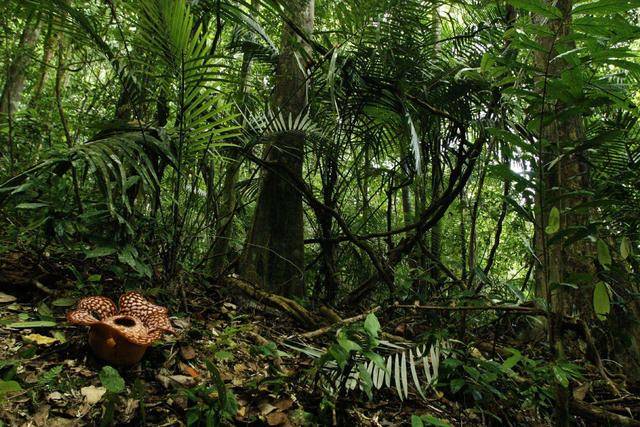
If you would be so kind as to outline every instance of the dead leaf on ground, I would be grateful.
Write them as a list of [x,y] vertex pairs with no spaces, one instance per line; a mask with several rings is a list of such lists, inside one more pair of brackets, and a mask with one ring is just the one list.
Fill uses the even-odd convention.
[[196,380],[190,376],[182,375],[171,375],[167,376],[159,373],[155,376],[165,388],[169,388],[170,386],[177,387],[181,386],[190,387],[196,385]]
[[270,402],[266,402],[262,401],[258,406],[261,415],[266,415],[276,410],[277,410],[277,408],[269,403]]
[[180,349],[180,353],[184,360],[191,360],[195,358],[196,357],[196,353],[195,349],[191,346],[182,346]]
[[81,387],[81,393],[85,398],[85,402],[90,405],[94,404],[101,400],[102,396],[106,393],[106,388],[102,387],[97,387],[93,386]]
[[195,378],[199,377],[199,372],[195,369],[189,365],[181,362],[179,362],[178,365],[180,369],[181,372],[193,378]]
[[274,404],[278,409],[282,411],[286,411],[288,409],[293,405],[294,401],[291,399],[282,399]]
[[0,303],[9,303],[13,302],[17,300],[17,298],[11,295],[1,292],[0,293]]
[[39,334],[33,333],[32,334],[24,335],[23,338],[26,342],[30,342],[39,345],[47,346],[52,344],[58,341],[58,340],[59,339]]
[[47,400],[57,401],[63,399],[63,395],[60,392],[56,391],[47,395]]
[[77,421],[65,418],[60,417],[56,417],[56,418],[49,419],[48,422],[47,427],[75,427],[79,425]]
[[275,412],[266,416],[266,420],[268,425],[271,426],[276,426],[289,424],[289,422],[288,418],[286,414],[282,412]]
[[589,391],[591,387],[591,383],[590,382],[586,382],[581,385],[577,387],[573,390],[573,396],[575,400],[579,401],[583,401]]
[[37,411],[34,415],[32,420],[36,427],[46,427],[48,424],[49,413],[50,407],[49,405],[40,405]]

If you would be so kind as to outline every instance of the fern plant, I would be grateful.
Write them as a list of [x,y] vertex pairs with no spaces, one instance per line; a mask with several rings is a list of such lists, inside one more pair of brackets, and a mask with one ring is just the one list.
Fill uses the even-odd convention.
[[428,390],[436,388],[441,358],[448,353],[449,345],[447,341],[437,341],[431,344],[402,343],[402,345],[379,339],[380,325],[375,315],[371,313],[367,317],[363,325],[357,325],[338,330],[336,334],[336,342],[324,350],[305,344],[285,343],[286,346],[317,360],[315,371],[330,394],[335,395],[358,388],[365,391],[371,399],[373,390],[394,389],[401,400],[407,399],[411,390],[423,399],[427,399]]

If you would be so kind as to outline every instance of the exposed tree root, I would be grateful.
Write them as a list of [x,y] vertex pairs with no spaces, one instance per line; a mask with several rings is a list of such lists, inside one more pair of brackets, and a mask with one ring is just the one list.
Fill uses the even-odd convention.
[[296,302],[288,298],[279,295],[273,294],[257,286],[251,284],[237,277],[229,276],[222,279],[224,283],[240,290],[245,294],[259,302],[265,303],[273,307],[283,311],[300,323],[305,329],[317,328],[321,326],[324,322],[319,318]]

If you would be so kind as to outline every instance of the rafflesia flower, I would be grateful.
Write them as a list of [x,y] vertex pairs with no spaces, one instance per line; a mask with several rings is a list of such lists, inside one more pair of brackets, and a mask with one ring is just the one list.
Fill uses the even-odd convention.
[[169,320],[167,308],[156,305],[148,301],[140,294],[136,292],[128,292],[120,296],[119,303],[120,311],[110,298],[99,296],[86,297],[79,301],[76,310],[69,311],[66,316],[68,321],[73,324],[90,326],[89,337],[89,343],[96,356],[114,365],[132,365],[140,361],[148,347],[155,341],[161,338],[164,333],[175,333]]

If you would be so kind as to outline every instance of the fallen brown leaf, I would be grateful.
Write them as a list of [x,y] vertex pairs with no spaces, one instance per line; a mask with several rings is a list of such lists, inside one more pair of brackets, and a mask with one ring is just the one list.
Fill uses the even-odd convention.
[[180,349],[180,353],[183,359],[188,361],[193,359],[196,357],[196,353],[195,349],[191,346],[182,346]]
[[274,404],[279,410],[284,411],[285,411],[290,408],[293,404],[294,403],[292,399],[282,399]]
[[266,416],[266,420],[268,425],[271,426],[277,426],[285,424],[288,424],[289,422],[288,418],[286,414],[282,412],[275,412]]
[[85,401],[88,405],[92,405],[100,401],[103,396],[106,392],[106,388],[102,387],[96,387],[92,385],[91,386],[83,387],[81,389],[81,394],[85,397]]

